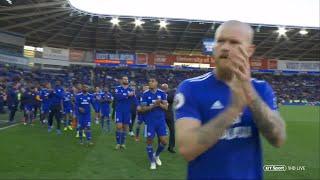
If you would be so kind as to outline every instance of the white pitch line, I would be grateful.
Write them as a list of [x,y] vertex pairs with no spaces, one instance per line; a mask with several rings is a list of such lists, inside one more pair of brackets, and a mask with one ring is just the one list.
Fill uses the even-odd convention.
[[4,127],[0,128],[0,132],[2,130],[4,130],[8,128],[16,126],[20,124],[21,123],[18,123]]

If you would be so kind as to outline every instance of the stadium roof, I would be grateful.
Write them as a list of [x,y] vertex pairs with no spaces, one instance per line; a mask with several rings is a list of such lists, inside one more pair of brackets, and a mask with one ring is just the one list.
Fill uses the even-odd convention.
[[243,22],[252,23],[274,24],[311,27],[320,27],[319,20],[319,0],[243,0],[239,1],[231,0],[199,0],[195,1],[175,0],[89,0],[68,0],[72,6],[83,11],[103,15],[123,16],[144,17],[183,19],[209,21],[225,21],[233,19],[236,19]]
[[[67,48],[92,49],[112,51],[139,52],[164,52],[175,53],[198,54],[202,52],[202,40],[205,38],[212,38],[216,29],[221,22],[215,21],[209,21],[178,19],[166,19],[167,23],[166,28],[160,28],[159,24],[160,20],[156,18],[148,18],[144,17],[142,26],[136,27],[134,17],[129,17],[119,16],[119,24],[115,25],[111,22],[112,16],[90,13],[76,9],[66,0],[24,0],[19,1],[11,0],[12,4],[8,3],[9,0],[0,0],[0,30],[14,32],[26,36],[26,44],[38,47],[46,46]],[[302,35],[300,32],[302,27],[292,26],[286,26],[286,36],[279,36],[278,30],[278,26],[274,25],[260,24],[251,24],[255,31],[255,37],[254,42],[257,46],[255,56],[259,58],[273,58],[289,60],[319,60],[320,38],[320,32],[319,27],[306,27],[308,34]]]

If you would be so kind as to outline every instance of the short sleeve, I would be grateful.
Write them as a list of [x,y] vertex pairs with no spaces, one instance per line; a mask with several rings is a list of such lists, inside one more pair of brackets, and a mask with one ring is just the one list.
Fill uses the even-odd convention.
[[258,90],[261,97],[263,101],[267,104],[270,109],[274,110],[278,110],[277,101],[277,99],[273,90],[269,83],[265,82],[264,81],[263,86],[258,87],[258,89],[256,90]]
[[62,90],[64,89],[60,89],[60,88],[56,90],[58,97],[59,98],[61,99],[59,100],[63,100],[63,99],[65,95],[64,91]]
[[181,83],[178,88],[176,94],[174,98],[174,107],[176,120],[181,120],[179,119],[185,118],[192,119],[200,121],[202,119],[201,118],[197,102],[195,100],[195,94],[194,94],[191,92],[192,84],[191,84],[187,81],[185,81]]
[[166,93],[162,93],[161,101],[162,100],[163,101],[167,101],[167,94]]
[[143,106],[147,106],[147,98],[145,92],[140,99],[140,105]]

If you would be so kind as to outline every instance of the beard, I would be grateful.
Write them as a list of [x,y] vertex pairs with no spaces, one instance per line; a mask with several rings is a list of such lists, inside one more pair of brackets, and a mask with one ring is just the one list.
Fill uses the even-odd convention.
[[228,81],[232,80],[233,76],[233,73],[231,69],[230,68],[231,64],[227,62],[230,61],[226,58],[218,58],[216,61],[216,71],[218,79],[226,81]]
[[123,82],[123,85],[129,85],[129,83],[127,82]]

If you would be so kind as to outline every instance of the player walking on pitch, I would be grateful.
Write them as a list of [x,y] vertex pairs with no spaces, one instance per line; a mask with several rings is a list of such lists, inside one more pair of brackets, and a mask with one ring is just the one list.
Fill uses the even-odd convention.
[[130,108],[131,102],[131,98],[135,95],[133,90],[129,87],[129,83],[128,78],[129,77],[123,76],[121,80],[121,85],[117,87],[116,87],[114,96],[116,105],[115,106],[115,110],[116,130],[116,140],[117,144],[116,145],[116,149],[120,149],[120,148],[124,149],[126,148],[125,143],[126,138],[126,134],[129,128],[129,124],[131,123],[131,113]]
[[[149,90],[143,93],[141,105],[138,110],[145,113],[146,124],[147,140],[147,144],[146,151],[151,164],[150,169],[155,170],[157,165],[161,167],[162,163],[160,159],[160,154],[164,149],[167,143],[166,138],[167,135],[165,117],[165,110],[167,110],[168,106],[167,98],[166,93],[159,89],[158,88],[158,81],[154,78],[149,78]],[[159,138],[160,142],[159,141],[158,148],[154,154],[152,144],[156,133]]]

